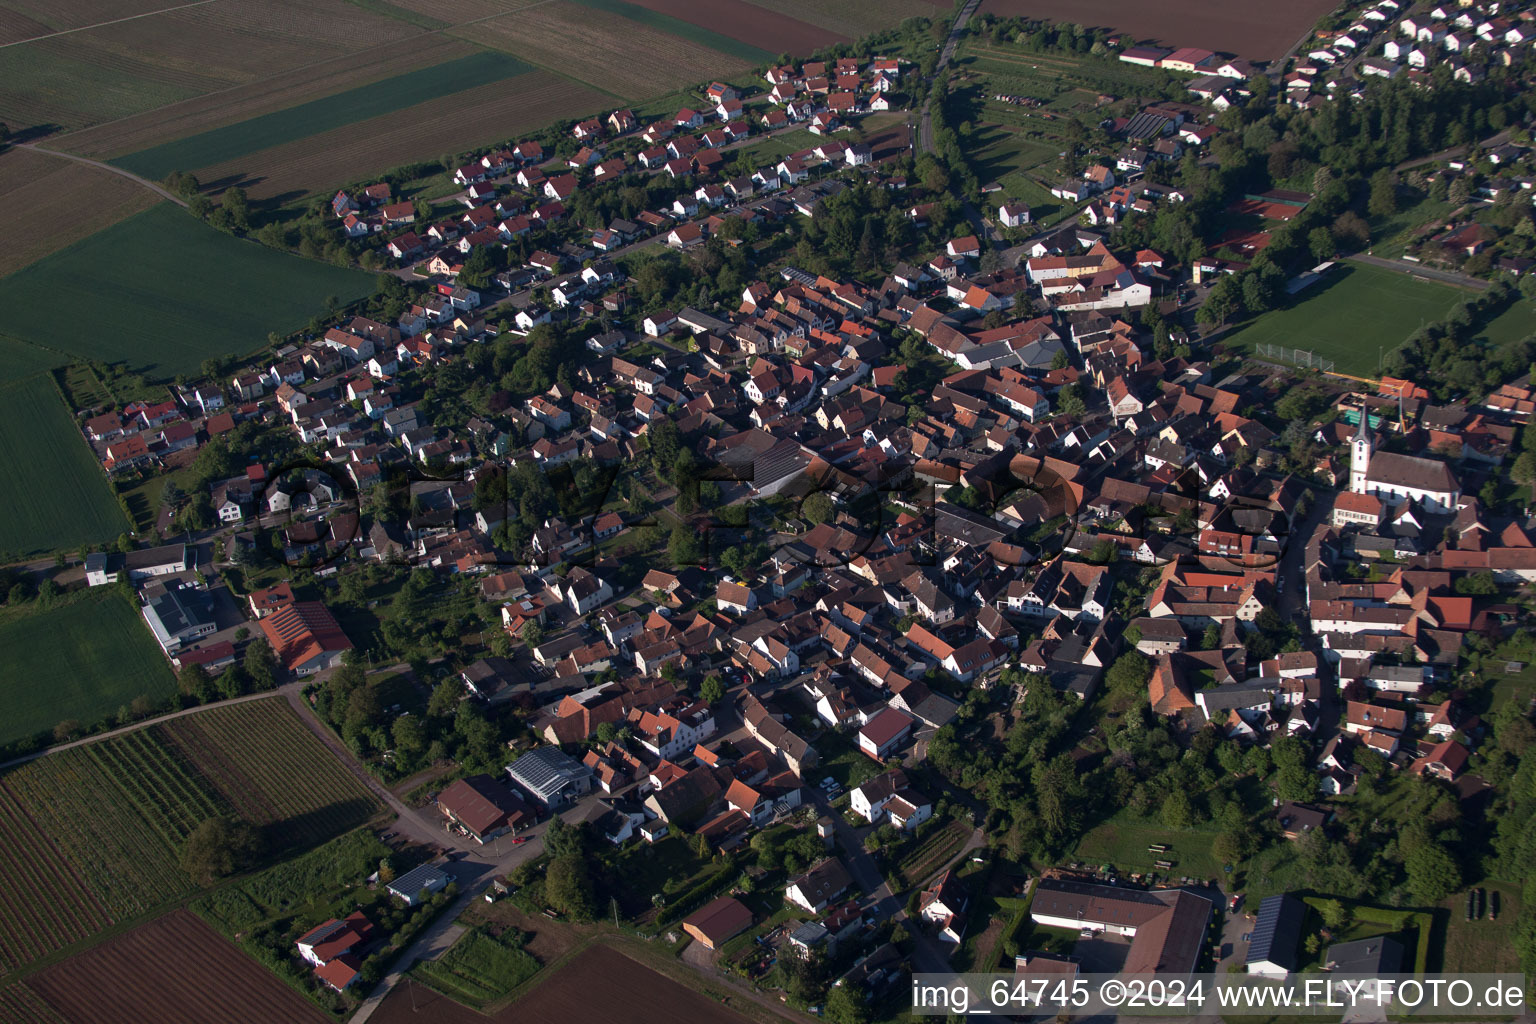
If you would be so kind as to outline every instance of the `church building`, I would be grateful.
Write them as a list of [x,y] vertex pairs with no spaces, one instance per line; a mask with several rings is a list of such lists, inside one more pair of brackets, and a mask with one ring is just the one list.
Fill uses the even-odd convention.
[[1444,513],[1455,512],[1461,494],[1458,483],[1448,464],[1440,461],[1375,450],[1368,410],[1362,408],[1359,426],[1351,444],[1350,492],[1375,496],[1391,506],[1411,498],[1430,512]]

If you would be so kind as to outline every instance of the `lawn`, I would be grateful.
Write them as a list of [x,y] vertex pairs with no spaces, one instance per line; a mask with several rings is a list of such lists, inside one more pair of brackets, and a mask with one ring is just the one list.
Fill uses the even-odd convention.
[[49,729],[67,718],[93,725],[142,694],[157,702],[175,692],[174,676],[134,606],[116,588],[110,587],[73,599],[61,606],[45,609],[30,605],[7,610],[0,618],[0,650],[7,652],[0,665],[0,743],[9,743]]
[[1445,923],[1443,953],[1443,962],[1436,969],[1449,973],[1485,973],[1520,972],[1521,966],[1515,940],[1516,924],[1521,908],[1520,885],[1488,885],[1483,886],[1489,906],[1497,894],[1497,918],[1491,919],[1486,911],[1479,920],[1466,921],[1466,892],[1456,893],[1441,904],[1440,916]]
[[267,149],[472,88],[512,78],[534,69],[506,53],[484,51],[421,69],[142,150],[113,160],[114,164],[153,180],[161,180],[173,171],[208,167]]
[[1517,298],[1506,309],[1483,327],[1475,338],[1495,348],[1502,348],[1525,340],[1536,334],[1536,308],[1523,299]]
[[0,492],[9,496],[4,516],[0,518],[0,553],[13,558],[113,539],[130,527],[96,459],[69,414],[50,376],[43,374],[0,388],[0,433],[8,442],[0,451]]
[[[1217,878],[1222,876],[1222,864],[1209,852],[1216,833],[1189,829],[1171,829],[1155,821],[1138,819],[1123,811],[1086,833],[1077,845],[1074,858],[1093,867],[1108,864],[1123,872],[1157,872],[1155,861],[1168,860],[1175,865],[1168,874],[1198,878]],[[1149,853],[1151,845],[1166,845],[1172,848],[1166,853]]]
[[1324,281],[1301,293],[1298,301],[1287,308],[1265,313],[1225,338],[1226,350],[1254,354],[1258,345],[1265,344],[1304,349],[1333,362],[1337,372],[1362,375],[1376,373],[1380,358],[1398,347],[1420,326],[1441,319],[1469,294],[1447,285],[1419,280],[1409,274],[1361,264],[1342,263]]
[[166,202],[99,232],[0,281],[0,333],[89,359],[127,363],[159,379],[197,371],[205,359],[253,352],[265,344],[269,332],[291,332],[326,307],[328,298],[344,305],[370,293],[372,275],[310,261],[225,235]]

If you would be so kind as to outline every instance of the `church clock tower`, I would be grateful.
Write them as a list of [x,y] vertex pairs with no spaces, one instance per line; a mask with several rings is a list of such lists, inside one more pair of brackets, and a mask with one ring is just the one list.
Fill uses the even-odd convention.
[[1367,494],[1367,477],[1370,459],[1373,451],[1373,440],[1369,422],[1368,408],[1362,403],[1358,428],[1351,444],[1351,459],[1350,490],[1355,493]]

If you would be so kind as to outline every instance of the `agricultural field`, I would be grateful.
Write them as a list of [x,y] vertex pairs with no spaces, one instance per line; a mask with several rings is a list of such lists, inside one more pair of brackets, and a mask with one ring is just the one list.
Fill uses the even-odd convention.
[[68,1024],[37,993],[23,984],[15,984],[0,990],[0,1018],[11,1024]]
[[[553,68],[611,96],[634,100],[691,86],[703,80],[740,71],[753,62],[636,22],[623,14],[584,5],[573,0],[555,0],[530,9],[478,23],[469,28],[456,30],[463,38],[503,50],[546,67]],[[614,102],[606,97],[588,105],[587,112],[594,112]],[[571,90],[568,80],[560,87]]]
[[[63,30],[81,28],[112,20],[131,17],[159,10],[172,5],[159,0],[70,0],[66,3],[49,4],[40,0],[7,0],[0,8],[5,24],[30,22],[34,29],[17,38],[24,38]],[[12,41],[7,37],[1,41]]]
[[224,2],[190,6],[87,30],[0,49],[0,117],[14,128],[51,124],[74,130],[159,107],[184,99],[251,83],[268,75],[326,61],[343,59],[374,46],[397,46],[422,29],[341,0],[248,0],[237,5]]
[[[138,915],[190,892],[196,887],[179,866],[179,845],[207,812],[228,813],[226,807],[177,754],[141,731],[67,750],[32,761],[1,778],[4,789],[28,811],[44,833],[52,837],[114,920]],[[141,769],[142,777],[131,780],[113,778],[109,772]]]
[[[1334,361],[1337,372],[1368,375],[1376,372],[1379,356],[1396,348],[1423,324],[1441,319],[1467,295],[1452,286],[1420,280],[1408,274],[1362,264],[1345,263],[1337,266],[1325,280],[1301,293],[1297,302],[1287,308],[1266,313],[1224,338],[1227,350],[1253,355],[1257,344],[1270,344],[1309,350],[1321,358]],[[1359,344],[1361,337],[1379,340],[1379,346]]]
[[984,0],[979,11],[1004,16],[1020,16],[1079,24],[1091,28],[1103,27],[1128,34],[1141,41],[1175,47],[1192,46],[1234,54],[1253,60],[1273,60],[1309,33],[1316,21],[1335,8],[1334,0],[1298,0],[1294,3],[1213,5],[1204,0],[1159,0],[1153,4],[1131,0]]
[[[110,923],[111,917],[85,884],[78,870],[69,862],[48,835],[6,789],[5,780],[0,780],[0,856],[18,875],[0,890],[0,975],[49,952],[89,937]],[[7,1002],[0,992],[0,1008]],[[0,1018],[14,1019],[4,1013]]]
[[[160,380],[197,369],[206,358],[251,352],[264,345],[269,331],[288,332],[303,324],[331,298],[343,305],[371,292],[372,275],[308,261],[223,234],[166,202],[101,231],[0,281],[0,304],[7,308],[6,331],[11,337],[88,359],[123,362]],[[68,504],[55,493],[46,515],[53,521]],[[15,547],[7,527],[0,535],[0,546]],[[62,537],[52,544],[74,544],[85,538]],[[34,301],[37,295],[49,295],[48,303]],[[69,318],[59,318],[61,308],[71,311]]]
[[113,540],[129,526],[95,457],[66,408],[50,376],[46,372],[0,388],[0,434],[9,442],[0,449],[0,492],[7,496],[5,512],[0,519],[0,552],[15,557]]
[[376,47],[345,62],[334,62],[271,75],[249,85],[177,103],[172,107],[151,111],[49,139],[48,146],[87,157],[108,160],[277,111],[288,109],[313,99],[466,57],[480,51],[467,43],[441,35],[432,35],[413,41],[408,53],[400,53],[398,47]]
[[233,1006],[243,1024],[318,1024],[327,1018],[311,1003],[186,910],[174,911],[44,970],[26,982],[71,1024],[200,1024],[228,1020]]
[[426,16],[447,25],[458,25],[472,21],[477,21],[539,4],[544,0],[392,0],[392,5],[400,7],[422,16]]
[[[10,242],[0,253],[0,278],[5,276],[92,233],[161,202],[156,194],[117,174],[32,150],[14,147],[0,153],[0,206],[8,211],[7,225]],[[79,215],[88,208],[90,216]],[[8,365],[6,373],[15,373]]]
[[90,725],[102,721],[141,695],[157,703],[175,692],[175,679],[136,608],[115,588],[107,587],[76,598],[58,607],[43,609],[30,605],[4,609],[0,617],[0,650],[7,652],[0,664],[0,743],[8,743],[50,730],[68,718]]
[[153,727],[157,738],[179,752],[228,801],[242,818],[265,828],[271,849],[305,848],[364,822],[380,808],[376,800],[298,719],[282,697],[229,705],[187,716]]
[[[427,988],[406,983],[396,987],[371,1019],[376,1024],[406,1024],[426,1018],[437,1024],[513,1024],[566,1024],[571,1021],[623,1021],[627,1024],[675,1024],[678,1020],[696,1024],[747,1024],[749,1019],[714,997],[680,984],[612,947],[600,944],[591,946],[509,1006],[487,1017]],[[594,978],[604,979],[601,985],[588,983]]]
[[850,41],[791,15],[766,11],[744,0],[714,0],[706,5],[687,0],[578,0],[585,5],[615,12],[756,63],[772,60],[778,53],[807,54],[831,42]]
[[233,161],[265,149],[394,113],[400,109],[493,83],[513,90],[517,85],[506,80],[532,70],[530,66],[504,53],[481,52],[403,74],[214,129],[124,156],[114,161],[119,166],[156,181],[175,171]]
[[843,0],[836,4],[827,4],[818,0],[750,0],[756,6],[807,22],[843,38],[855,40],[881,30],[890,28],[911,17],[941,17],[950,9],[924,0]]
[[0,335],[0,389],[37,375],[46,375],[47,371],[64,366],[68,360],[67,355]]
[[265,150],[231,161],[195,170],[203,182],[241,183],[253,199],[293,200],[319,190],[327,193],[341,184],[409,162],[425,160],[509,139],[567,117],[585,116],[615,105],[612,98],[548,71],[536,71],[514,78],[515,89],[503,84],[488,85]]

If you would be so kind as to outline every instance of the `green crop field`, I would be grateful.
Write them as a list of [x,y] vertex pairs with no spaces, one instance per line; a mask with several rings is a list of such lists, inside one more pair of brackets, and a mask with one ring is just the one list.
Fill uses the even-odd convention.
[[69,361],[62,353],[53,352],[35,345],[0,336],[0,387],[64,365]]
[[505,53],[485,51],[404,74],[125,155],[111,162],[144,177],[159,181],[174,171],[207,167],[435,99],[507,79],[532,70],[531,66]]
[[380,808],[376,800],[298,719],[282,698],[274,698],[231,705],[176,719],[154,729],[162,739],[176,748],[226,797],[244,819],[267,828],[270,848],[306,847],[363,823]]
[[6,507],[0,518],[0,553],[23,556],[113,539],[129,527],[99,464],[69,414],[50,376],[42,374],[0,388],[0,435],[8,441],[0,450],[0,492],[6,496]]
[[122,221],[0,281],[0,333],[84,358],[126,363],[160,380],[198,370],[204,359],[252,352],[265,344],[269,333],[295,330],[324,309],[328,296],[344,304],[370,293],[372,275],[303,259],[221,233],[167,202]]
[[1253,355],[1256,345],[1269,344],[1313,351],[1317,356],[1334,361],[1337,372],[1367,375],[1376,372],[1379,356],[1398,348],[1419,326],[1441,319],[1469,294],[1447,285],[1416,279],[1409,274],[1362,264],[1341,263],[1326,280],[1301,293],[1290,307],[1266,313],[1229,335],[1224,342],[1228,350]]
[[115,588],[109,586],[49,609],[26,605],[6,609],[0,622],[0,688],[0,743],[8,743],[50,730],[68,718],[90,725],[112,716],[121,707],[142,694],[157,702],[175,692],[175,681],[168,665],[134,606]]
[[754,64],[775,61],[777,54],[670,15],[622,0],[574,0],[583,6],[623,16],[641,24],[694,42]]

